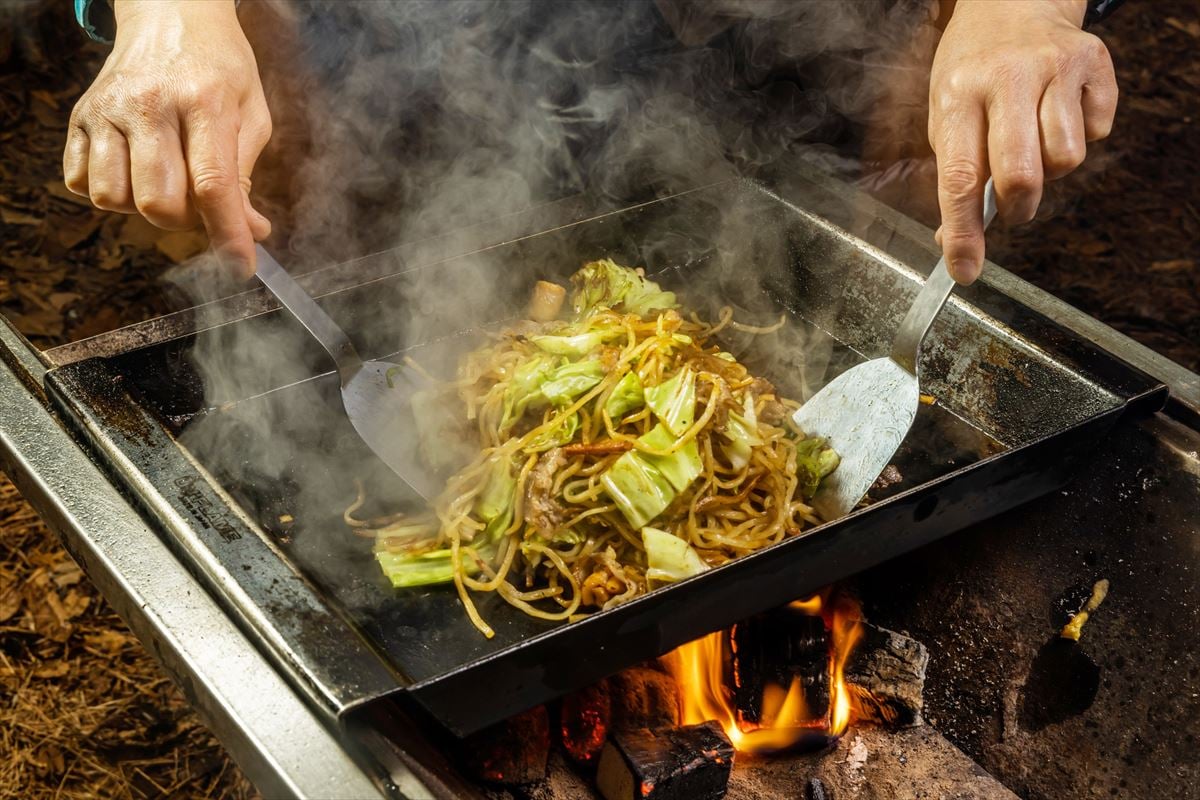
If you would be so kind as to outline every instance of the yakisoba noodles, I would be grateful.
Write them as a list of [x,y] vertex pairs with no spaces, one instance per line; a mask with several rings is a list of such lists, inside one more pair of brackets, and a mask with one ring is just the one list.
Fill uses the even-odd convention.
[[713,324],[681,315],[673,296],[636,272],[606,260],[590,263],[572,278],[572,307],[558,320],[564,289],[539,283],[532,319],[497,333],[491,344],[464,356],[454,382],[442,385],[437,403],[457,402],[475,457],[450,479],[429,515],[363,523],[352,517],[363,498],[346,512],[347,522],[375,535],[378,562],[396,588],[453,582],[472,622],[488,637],[493,633],[472,601],[475,593],[494,592],[532,617],[561,621],[628,601],[660,584],[688,577],[791,536],[819,521],[806,501],[838,461],[835,453],[793,427],[790,414],[798,406],[713,343],[723,329],[770,332],[737,324],[727,308]]

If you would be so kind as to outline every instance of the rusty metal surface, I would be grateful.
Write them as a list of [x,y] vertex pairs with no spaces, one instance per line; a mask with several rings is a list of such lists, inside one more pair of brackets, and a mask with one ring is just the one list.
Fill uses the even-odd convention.
[[[955,297],[935,324],[921,368],[939,405],[918,415],[918,432],[898,458],[908,481],[894,495],[848,518],[578,623],[548,626],[498,603],[483,605],[499,635],[486,641],[470,626],[449,589],[394,594],[385,588],[365,545],[342,533],[340,514],[359,476],[386,498],[389,481],[336,412],[336,379],[319,373],[320,352],[294,320],[276,311],[256,315],[104,359],[74,362],[51,372],[51,387],[119,478],[161,520],[168,536],[235,613],[260,634],[299,688],[335,715],[401,687],[451,728],[464,733],[705,633],[1014,506],[1060,483],[1096,439],[1125,412],[1158,408],[1166,392],[1159,384],[1024,306],[984,286]],[[791,193],[788,204],[750,184],[732,183],[592,218],[446,260],[416,248],[401,259],[385,253],[336,274],[347,286],[323,298],[327,312],[350,331],[371,319],[390,322],[358,336],[363,353],[379,356],[468,343],[473,333],[461,321],[487,322],[522,304],[532,277],[563,276],[575,268],[582,252],[644,265],[694,307],[711,314],[714,299],[735,305],[743,319],[775,319],[782,308],[790,321],[773,341],[740,344],[750,365],[801,398],[861,358],[887,353],[896,326],[920,286],[912,268],[811,211],[838,200],[815,185]],[[285,344],[291,356],[265,372],[237,348],[222,349],[222,367],[242,378],[209,408],[188,353],[230,335]],[[412,339],[405,304],[429,283],[461,307]],[[487,267],[494,284],[476,307],[460,293]],[[274,449],[272,471],[257,471],[251,453]],[[303,485],[315,480],[326,503],[307,505]],[[236,446],[211,449],[205,443],[227,439]],[[181,431],[187,448],[176,445],[170,431]],[[299,520],[288,530],[277,523],[284,516]],[[352,286],[356,270],[370,279]]]

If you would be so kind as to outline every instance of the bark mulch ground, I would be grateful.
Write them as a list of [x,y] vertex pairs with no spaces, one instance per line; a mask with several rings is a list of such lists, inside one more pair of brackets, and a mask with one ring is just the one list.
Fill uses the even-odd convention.
[[0,797],[110,798],[177,797],[248,798],[255,793],[156,664],[7,480],[0,476],[0,654]]
[[[140,646],[7,481],[0,481],[0,797],[250,797],[254,792]],[[1092,166],[1055,189],[1040,220],[1023,228],[988,233],[992,259],[1192,369],[1200,369],[1200,260],[1194,250],[1200,238],[1200,153],[1195,132],[1200,110],[1200,10],[1192,0],[1162,0],[1151,5],[1130,3],[1102,31],[1114,54],[1123,101],[1111,141],[1093,149]],[[74,27],[67,0],[46,0],[0,6],[0,311],[39,347],[59,344],[163,313],[176,302],[159,281],[163,270],[205,248],[201,233],[159,233],[137,218],[97,212],[61,185],[61,150],[68,114],[104,58],[105,47],[87,43]]]

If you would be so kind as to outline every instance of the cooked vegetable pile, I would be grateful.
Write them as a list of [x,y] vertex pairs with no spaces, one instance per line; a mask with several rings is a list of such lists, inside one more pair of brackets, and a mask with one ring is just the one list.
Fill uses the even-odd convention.
[[786,538],[819,521],[806,502],[839,461],[835,452],[791,426],[791,413],[798,404],[777,395],[772,383],[754,375],[712,341],[723,328],[762,332],[733,322],[727,309],[713,325],[681,316],[675,296],[634,270],[605,259],[587,264],[573,278],[569,312],[560,320],[564,289],[539,282],[527,320],[497,334],[493,343],[464,357],[456,381],[439,389],[439,403],[455,403],[468,430],[475,458],[451,478],[429,516],[401,519],[375,529],[377,559],[395,588],[454,582],[471,621],[488,637],[493,634],[473,603],[473,593],[492,592],[534,617],[560,621],[625,602],[659,585],[689,577]]

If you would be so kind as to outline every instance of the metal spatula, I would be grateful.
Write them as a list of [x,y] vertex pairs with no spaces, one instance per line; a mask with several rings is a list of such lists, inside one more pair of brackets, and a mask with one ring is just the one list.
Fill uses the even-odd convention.
[[[900,326],[889,357],[874,359],[847,370],[819,391],[794,414],[794,421],[806,435],[823,437],[842,459],[836,470],[824,479],[811,505],[827,521],[846,515],[857,505],[890,462],[911,427],[919,405],[918,357],[922,341],[955,286],[943,257],[934,268]],[[997,213],[993,183],[988,179],[984,196],[983,224],[985,229]]]
[[373,360],[363,361],[346,334],[260,244],[257,248],[257,276],[276,297],[320,343],[333,359],[340,379],[343,403],[349,419],[358,434],[377,456],[417,493],[427,500],[435,496],[440,488],[427,468],[420,461],[413,431],[414,419],[411,410],[412,394],[423,387],[420,378],[409,368],[388,362]]

